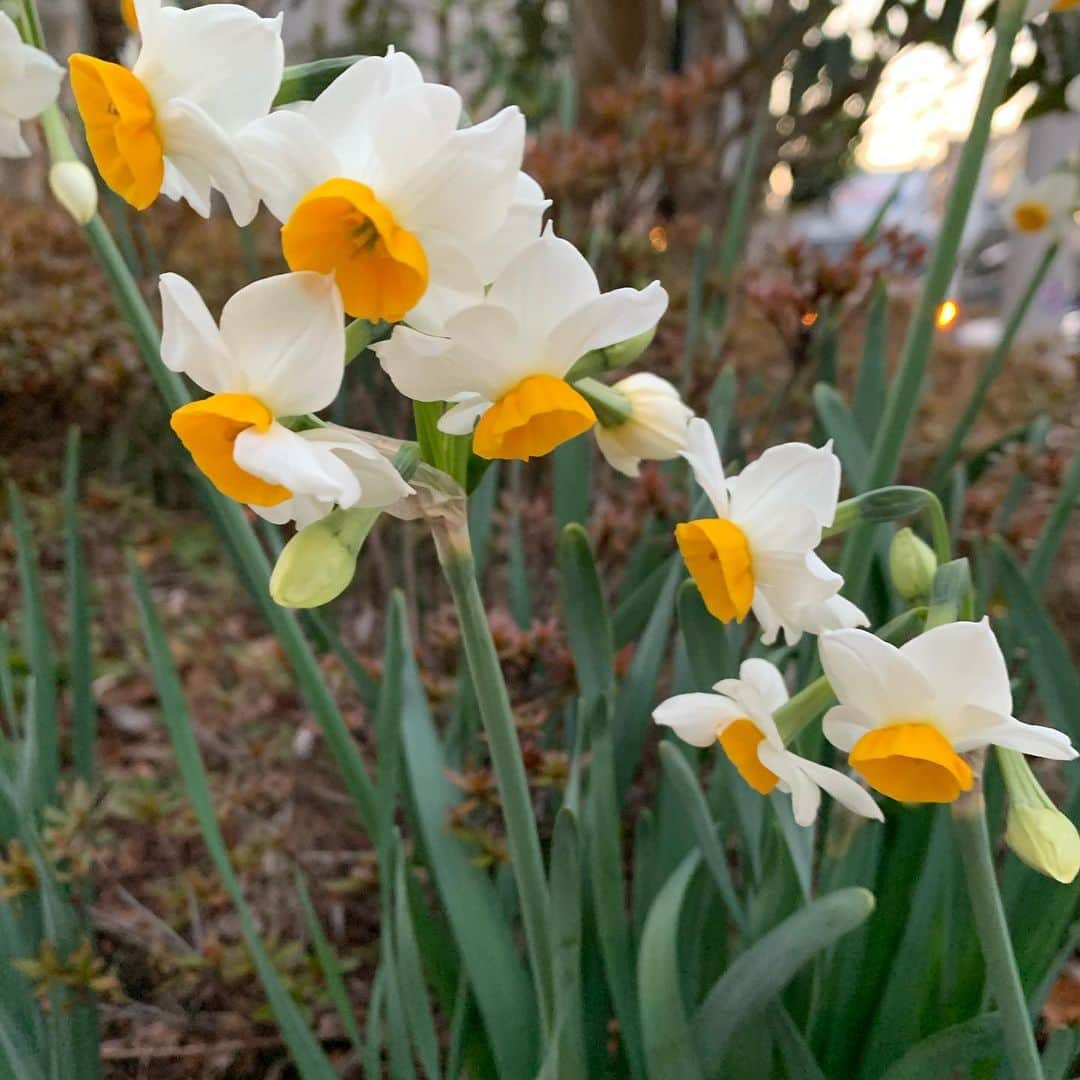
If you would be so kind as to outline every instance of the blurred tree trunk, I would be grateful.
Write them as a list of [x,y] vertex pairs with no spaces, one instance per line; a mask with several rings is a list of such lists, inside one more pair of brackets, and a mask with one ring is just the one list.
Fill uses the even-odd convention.
[[572,0],[574,64],[579,106],[579,122],[586,128],[590,126],[591,109],[590,98],[594,90],[626,82],[655,69],[663,54],[663,20],[660,0]]

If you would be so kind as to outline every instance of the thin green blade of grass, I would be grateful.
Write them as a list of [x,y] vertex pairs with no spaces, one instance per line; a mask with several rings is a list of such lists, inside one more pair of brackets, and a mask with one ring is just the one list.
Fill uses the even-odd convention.
[[29,667],[34,680],[33,711],[31,719],[36,749],[36,765],[35,782],[39,789],[37,796],[38,805],[53,803],[56,798],[59,769],[59,748],[57,702],[57,671],[38,567],[36,547],[20,496],[14,485],[8,483],[7,497],[16,546],[16,554],[23,620],[23,635]]
[[856,387],[852,411],[859,431],[866,445],[871,443],[876,433],[884,407],[886,393],[887,325],[888,289],[884,279],[880,277],[875,282],[868,315],[864,340],[856,381]]
[[301,908],[331,1000],[341,1019],[343,1027],[357,1055],[361,1056],[364,1051],[364,1045],[349,998],[341,964],[331,943],[326,934],[311,898],[306,878],[298,866],[294,873],[295,885]]
[[185,790],[212,860],[237,911],[241,931],[278,1026],[301,1075],[307,1080],[334,1080],[336,1073],[281,980],[261,940],[255,920],[232,865],[215,814],[207,775],[189,717],[183,693],[147,583],[133,559],[129,557],[128,564],[155,685]]
[[97,709],[92,687],[93,680],[90,601],[78,512],[80,457],[80,436],[77,428],[71,428],[68,434],[65,458],[63,492],[65,547],[65,566],[68,600],[68,629],[69,683],[71,695],[71,721],[73,758],[77,774],[89,784],[93,782],[95,746],[97,731]]
[[604,598],[588,539],[581,525],[571,524],[563,528],[559,539],[558,556],[567,633],[581,697],[589,701],[611,694],[614,688],[614,642],[611,618]]

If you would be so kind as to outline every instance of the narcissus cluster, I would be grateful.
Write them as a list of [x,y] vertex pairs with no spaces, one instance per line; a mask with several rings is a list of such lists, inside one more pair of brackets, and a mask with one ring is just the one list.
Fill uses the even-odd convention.
[[[396,50],[354,61],[311,101],[273,108],[283,81],[282,17],[267,19],[233,3],[164,8],[159,0],[133,0],[124,15],[140,44],[130,67],[79,54],[70,57],[70,79],[90,150],[104,182],[139,211],[164,194],[208,215],[219,191],[239,224],[248,223],[262,203],[280,224],[281,251],[291,272],[252,283],[230,298],[216,321],[193,286],[175,273],[161,275],[162,361],[207,393],[174,411],[170,424],[196,465],[216,488],[274,523],[298,526],[270,579],[273,598],[291,607],[325,604],[350,584],[363,542],[379,514],[422,517],[440,500],[461,499],[466,477],[496,458],[529,462],[590,431],[613,469],[634,478],[642,460],[685,459],[699,488],[673,538],[708,613],[723,624],[755,619],[751,658],[709,693],[677,694],[657,707],[654,719],[693,747],[718,747],[754,792],[787,794],[796,823],[813,824],[824,791],[857,816],[882,818],[874,793],[905,803],[950,803],[975,787],[981,751],[1000,748],[1012,800],[1009,834],[1023,857],[1065,880],[1080,866],[1074,832],[1064,837],[1052,807],[1017,753],[1067,760],[1077,755],[1065,734],[1015,720],[1005,659],[987,620],[946,622],[895,646],[865,629],[869,619],[842,592],[844,580],[818,553],[824,537],[851,524],[838,518],[842,466],[830,444],[783,443],[725,471],[713,429],[684,403],[674,385],[646,370],[604,378],[642,357],[669,300],[660,282],[603,290],[586,258],[544,220],[550,201],[522,168],[526,120],[512,104],[479,123],[469,122],[456,89],[426,80],[414,59]],[[339,395],[354,338],[368,345],[385,375],[414,406],[417,424],[457,449],[445,457],[415,444],[331,424],[317,416]],[[16,24],[0,12],[0,155],[26,153],[19,125],[53,104],[63,69],[21,40]],[[1060,236],[1077,208],[1077,176],[1065,169],[1015,187],[1003,209],[1016,230]],[[936,553],[907,530],[898,536],[889,559],[898,595],[913,603],[928,599],[938,566]],[[791,699],[782,673],[790,647],[814,634],[824,677]],[[76,162],[63,162],[53,186],[78,221],[90,220],[96,200]],[[793,746],[826,708],[818,739]],[[820,746],[842,758],[828,765],[804,756]],[[1032,4],[1030,15],[1071,5]]]

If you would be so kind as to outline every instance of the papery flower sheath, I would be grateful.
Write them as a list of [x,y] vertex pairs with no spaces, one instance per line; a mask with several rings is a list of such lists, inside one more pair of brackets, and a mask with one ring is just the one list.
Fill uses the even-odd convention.
[[278,419],[314,412],[329,405],[338,394],[344,371],[344,328],[340,297],[331,278],[309,271],[262,279],[240,290],[224,305],[219,329],[193,285],[172,272],[161,277],[163,316],[162,360],[171,370],[182,371],[212,396],[184,405],[172,414],[171,425],[199,467],[223,494],[249,505],[278,523],[295,518],[303,526],[336,506],[383,507],[412,492],[390,462],[357,434],[333,427],[292,431]]
[[714,435],[706,420],[695,418],[689,423],[687,449],[683,452],[717,516],[681,523],[675,530],[680,551],[710,613],[722,621],[742,620],[752,609],[761,626],[763,641],[771,644],[782,629],[788,643],[795,643],[803,632],[817,634],[825,630],[866,624],[865,614],[838,593],[844,581],[815,554],[823,529],[834,521],[842,468],[829,443],[820,449],[801,443],[787,443],[770,448],[735,477],[725,477]]
[[876,790],[895,799],[912,802],[951,802],[974,784],[971,766],[959,755],[994,744],[1028,754],[1067,761],[1078,755],[1065,734],[1049,727],[1026,724],[1012,717],[1012,697],[1005,659],[986,618],[980,622],[958,622],[935,627],[898,648],[864,631],[849,629],[823,634],[818,645],[823,667],[839,703],[824,716],[823,732],[832,744],[849,755],[849,762]]
[[432,336],[404,326],[396,327],[390,339],[373,347],[383,367],[400,392],[418,401],[450,401],[455,404],[439,419],[440,430],[455,434],[473,433],[473,449],[480,457],[524,460],[547,453],[565,441],[589,429],[597,419],[591,405],[564,378],[579,357],[592,350],[630,338],[655,325],[666,309],[667,294],[657,281],[642,290],[625,288],[602,294],[590,265],[572,244],[555,236],[549,225],[543,236],[525,247],[496,279],[483,301],[459,311],[446,322],[444,335]]
[[73,54],[69,61],[72,87],[98,171],[109,186],[135,208],[146,209],[160,194],[187,201],[200,215],[209,216],[212,189],[222,191],[237,222],[245,225],[253,217],[259,203],[236,152],[236,136],[246,125],[267,114],[280,85],[283,68],[281,16],[266,20],[239,4],[212,4],[186,9],[161,6],[160,0],[135,0],[141,45],[132,69],[83,54]]
[[0,157],[18,158],[28,156],[30,150],[21,133],[20,122],[32,120],[56,101],[65,70],[46,53],[23,42],[14,21],[4,12],[0,10]]
[[788,694],[782,676],[775,666],[762,659],[748,659],[741,664],[739,678],[722,680],[714,685],[714,693],[689,693],[670,698],[653,711],[655,722],[669,727],[688,744],[704,748],[718,743],[745,782],[761,794],[768,795],[774,788],[790,795],[796,823],[808,827],[817,817],[822,789],[858,815],[881,820],[882,814],[874,799],[853,779],[836,770],[804,758],[786,749],[773,714],[787,702]]
[[470,289],[477,272],[469,254],[493,239],[504,224],[517,193],[524,142],[524,119],[516,107],[506,107],[486,122],[459,129],[462,101],[451,87],[425,82],[413,59],[392,49],[385,57],[366,57],[356,62],[312,102],[298,108],[283,108],[247,128],[239,142],[247,168],[269,210],[282,222],[282,249],[289,267],[335,274],[347,314],[371,320],[423,320],[423,311],[411,316],[430,291]]
[[1073,212],[1079,197],[1077,178],[1064,170],[1049,173],[1034,182],[1022,176],[1017,177],[1003,205],[1002,212],[1010,227],[1024,233],[1061,234],[1071,226]]

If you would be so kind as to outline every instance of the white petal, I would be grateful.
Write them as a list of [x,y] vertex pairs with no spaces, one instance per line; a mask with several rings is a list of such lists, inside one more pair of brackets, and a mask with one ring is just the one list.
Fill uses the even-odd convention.
[[883,813],[871,794],[852,778],[835,769],[817,763],[804,758],[798,758],[798,766],[813,782],[837,801],[853,812],[862,816],[880,821],[885,819]]
[[199,106],[187,101],[173,100],[159,112],[158,119],[167,160],[199,196],[193,202],[186,189],[184,195],[197,211],[206,216],[210,185],[224,194],[235,221],[240,225],[248,224],[253,218],[258,206],[257,194],[240,160],[235,140]]
[[23,44],[19,30],[13,19],[4,11],[0,11],[0,48],[17,48]]
[[989,745],[995,745],[1033,756],[1057,760],[1073,760],[1078,756],[1068,736],[1063,732],[1047,726],[1030,724],[975,706],[971,706],[962,711],[957,728],[963,733],[951,739],[955,750],[961,753]]
[[449,400],[463,394],[477,394],[492,402],[528,372],[515,373],[511,348],[517,332],[516,322],[508,310],[489,304],[468,308],[454,316],[447,325],[447,337],[435,337],[419,333],[407,327],[396,327],[390,339],[372,346],[383,368],[401,393],[415,401]]
[[519,172],[515,184],[514,195],[505,220],[493,234],[477,239],[473,245],[472,258],[483,284],[491,284],[512,260],[530,243],[538,239],[542,233],[544,213],[551,204],[536,181],[523,172]]
[[423,76],[414,61],[404,52],[391,52],[386,57],[371,56],[360,59],[335,79],[315,100],[308,111],[308,117],[326,139],[349,143],[370,138],[370,126],[384,104],[383,99],[391,94],[423,83]]
[[599,297],[600,291],[594,272],[586,259],[572,244],[555,236],[549,224],[542,237],[526,246],[510,263],[492,286],[488,295],[490,302],[503,306],[513,313],[520,327],[520,339],[527,350],[539,353],[554,328],[588,301]]
[[379,508],[387,506],[414,493],[413,489],[401,476],[391,462],[365,439],[361,433],[334,425],[298,433],[308,446],[324,460],[330,454],[349,468],[357,486],[347,495],[338,498],[338,505],[347,508],[352,507]]
[[655,327],[667,308],[668,295],[659,282],[655,281],[644,289],[622,288],[604,294],[579,307],[551,331],[545,351],[547,360],[546,371],[559,376],[564,375],[580,357],[591,351],[631,339]]
[[[505,220],[511,204],[524,149],[525,119],[516,107],[507,107],[484,123],[458,131],[454,120],[447,141],[440,147],[444,134],[438,119],[425,126],[421,117],[414,117],[407,130],[394,118],[386,117],[386,129],[373,132],[383,169],[395,177],[409,176],[407,183],[393,183],[393,207],[409,228],[422,234],[429,228],[455,236],[468,243],[495,233]],[[395,160],[388,159],[391,147],[395,152]],[[416,168],[418,162],[424,162],[424,168]]]
[[345,344],[342,299],[331,278],[312,272],[299,272],[263,279],[243,288],[227,302],[221,316],[221,335],[229,351],[242,368],[246,383],[243,392],[257,396],[276,416],[294,415],[317,411],[332,403],[338,392],[343,377]]
[[281,222],[285,222],[300,199],[310,190],[339,173],[337,161],[329,145],[306,114],[283,108],[243,128],[236,140],[237,151],[252,184],[272,214]]
[[424,333],[438,335],[445,333],[446,325],[451,317],[465,308],[482,304],[485,299],[485,282],[467,249],[453,238],[442,234],[429,234],[424,237],[424,250],[428,263],[429,280],[427,288],[417,305],[407,313],[406,320],[409,326]]
[[275,422],[265,433],[250,427],[239,433],[234,444],[234,460],[241,468],[267,482],[285,486],[295,495],[311,495],[335,501],[355,499],[357,481],[347,466],[331,453],[322,454],[298,434]]
[[725,698],[715,694],[701,693],[689,693],[670,698],[654,709],[653,718],[659,724],[671,727],[679,738],[691,745],[699,747],[707,747],[717,742],[718,730],[738,716],[738,710]]
[[728,517],[728,499],[723,468],[714,433],[708,422],[701,418],[693,418],[687,427],[687,446],[682,455],[690,465],[696,481],[709,499],[717,515],[722,518]]
[[593,429],[598,447],[608,464],[617,471],[628,477],[635,478],[640,475],[640,464],[642,457],[634,448],[626,443],[621,433],[623,426],[608,429],[597,423]]
[[763,659],[751,658],[742,662],[739,671],[740,680],[754,687],[768,712],[773,713],[785,704],[789,699],[788,691],[782,675],[775,665]]
[[796,823],[803,827],[808,827],[815,822],[820,805],[820,790],[818,786],[802,768],[803,760],[791,752],[773,747],[763,742],[758,745],[758,757],[762,764],[776,774],[789,789],[792,801],[792,810]]
[[31,152],[21,133],[19,121],[12,117],[0,113],[0,157],[11,158],[21,158],[29,156]]
[[767,524],[782,518],[795,507],[808,507],[820,527],[828,526],[834,519],[839,490],[841,471],[839,459],[831,452],[831,444],[819,449],[802,443],[788,443],[769,448],[757,459],[728,481],[733,519],[752,529],[755,523]]
[[854,707],[877,726],[900,720],[933,715],[934,693],[926,678],[898,649],[864,630],[844,629],[825,633],[819,640],[819,653],[824,670],[840,703]]
[[1012,712],[1012,696],[1006,662],[988,620],[977,622],[956,622],[942,625],[912,639],[900,648],[901,653],[920,670],[933,687],[938,709],[949,715],[957,713],[966,705],[974,705],[1007,716]]
[[190,282],[175,273],[161,274],[159,285],[162,303],[162,317],[163,329],[161,345],[162,362],[171,370],[185,373],[200,387],[212,394],[238,390],[242,379],[211,315],[198,292]]
[[454,435],[467,435],[471,433],[477,421],[490,407],[492,403],[477,395],[470,395],[462,400],[457,402],[440,417],[437,425],[440,431]]
[[[29,120],[38,116],[56,100],[64,75],[64,69],[46,53],[27,45],[18,45],[0,48],[0,114],[6,114],[18,120]],[[4,75],[6,68],[17,73],[13,79]]]
[[869,731],[874,729],[877,725],[861,711],[849,705],[836,705],[827,711],[822,722],[822,731],[828,741],[838,749],[846,753],[850,752],[859,740]]
[[267,114],[281,81],[284,58],[281,36],[281,16],[266,20],[240,4],[210,4],[185,10],[177,7],[162,8],[146,27],[140,22],[143,46],[133,72],[148,89],[159,112],[172,99],[199,106],[221,129],[233,134],[252,121]]

